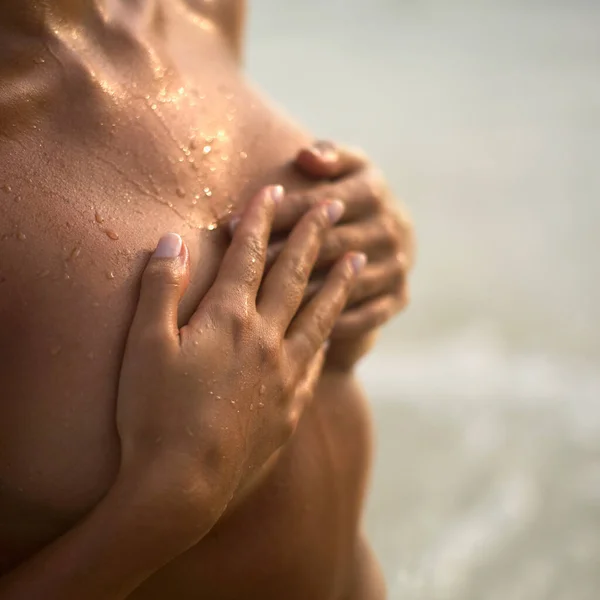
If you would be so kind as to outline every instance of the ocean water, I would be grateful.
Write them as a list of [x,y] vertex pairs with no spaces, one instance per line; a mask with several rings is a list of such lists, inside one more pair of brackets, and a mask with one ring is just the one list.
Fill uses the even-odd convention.
[[392,0],[251,0],[248,63],[249,74],[277,101],[319,135],[363,146],[381,167],[415,219],[419,248],[410,309],[387,327],[376,350],[360,369],[372,402],[379,446],[366,524],[385,571],[392,600],[588,600],[600,598],[600,1]]

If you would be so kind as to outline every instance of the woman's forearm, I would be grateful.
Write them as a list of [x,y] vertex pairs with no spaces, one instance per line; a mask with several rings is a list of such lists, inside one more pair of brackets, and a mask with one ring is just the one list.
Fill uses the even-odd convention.
[[165,518],[150,506],[140,488],[117,483],[101,503],[79,524],[32,558],[0,579],[0,600],[31,600],[38,597],[47,600],[120,600],[125,598],[152,574],[198,541],[199,529],[189,530],[183,520]]

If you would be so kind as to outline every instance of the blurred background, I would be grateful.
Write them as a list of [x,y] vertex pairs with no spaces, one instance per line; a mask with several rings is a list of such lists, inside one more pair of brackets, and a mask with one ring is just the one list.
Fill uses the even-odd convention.
[[392,600],[595,600],[600,597],[600,23],[599,0],[251,0],[248,65],[252,77],[289,112],[321,136],[360,145],[380,164],[415,219],[419,245],[411,309],[387,328],[379,346],[362,367],[363,380],[372,399],[378,435],[378,450],[366,524],[385,571]]

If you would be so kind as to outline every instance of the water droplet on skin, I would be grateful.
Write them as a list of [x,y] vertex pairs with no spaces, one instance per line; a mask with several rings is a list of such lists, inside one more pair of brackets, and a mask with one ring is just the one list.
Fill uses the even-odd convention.
[[203,191],[204,191],[205,196],[210,197],[213,195],[212,191],[209,187],[205,187]]
[[22,198],[20,195],[18,195],[14,198],[15,202],[21,202]]
[[249,409],[250,411],[254,411],[254,405],[255,404],[251,403]]
[[21,241],[25,241],[27,238],[26,234],[22,232],[18,232],[17,237],[18,240]]
[[34,60],[34,63],[37,64],[43,64],[45,63],[45,59],[40,57],[36,57]]
[[262,397],[266,391],[266,387],[264,384],[260,386],[259,393]]
[[211,166],[209,169],[212,173],[216,172],[217,168],[215,166]]
[[259,402],[258,404],[258,408],[261,409],[265,407],[263,406],[265,406],[263,402]]
[[246,152],[242,151],[239,155],[242,160],[244,160],[248,158],[248,154]]
[[213,231],[217,229],[218,225],[217,223],[212,223],[206,228],[210,231]]
[[229,161],[229,156],[227,155],[222,155],[221,158],[221,160],[225,162]]
[[1,189],[5,192],[8,193],[12,192],[12,188],[11,186],[7,184],[3,184],[0,188]]
[[106,273],[107,279],[111,280],[116,278],[114,272],[111,271]]
[[104,222],[104,218],[97,212],[95,214],[95,221],[99,224],[103,223]]
[[66,280],[70,280],[71,278],[70,274],[68,273],[64,273],[63,278]]
[[56,356],[60,353],[62,349],[61,346],[53,346],[55,347],[51,348],[51,354],[52,356]]
[[183,188],[179,187],[176,190],[177,197],[184,198],[186,194],[186,192]]
[[217,395],[216,398],[217,400],[221,400],[223,398],[221,396]]
[[169,208],[173,208],[173,203],[169,201],[168,200],[167,205]]
[[119,236],[114,230],[110,229],[106,229],[105,232],[105,233],[110,239],[114,241],[119,240]]
[[208,155],[212,150],[212,147],[209,145],[205,145],[203,149],[203,153],[204,155]]
[[236,403],[236,401],[235,400],[231,400],[230,403],[231,405],[235,405]]
[[74,260],[80,256],[81,252],[81,248],[77,247],[75,247],[70,254],[70,260]]

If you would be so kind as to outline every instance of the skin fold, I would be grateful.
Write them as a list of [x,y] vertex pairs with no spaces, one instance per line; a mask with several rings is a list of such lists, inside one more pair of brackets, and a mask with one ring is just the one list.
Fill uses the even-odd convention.
[[[391,209],[391,196],[365,158],[340,148],[313,147],[313,136],[274,110],[246,81],[239,67],[244,6],[242,2],[95,2],[58,0],[54,2],[3,2],[0,21],[0,314],[3,336],[0,359],[0,559],[7,599],[22,597],[5,586],[78,525],[90,523],[90,548],[104,548],[107,582],[120,570],[134,575],[126,586],[102,598],[167,599],[207,598],[378,599],[384,595],[380,574],[361,532],[360,521],[371,457],[371,431],[367,402],[352,369],[371,344],[373,332],[406,301],[406,273],[413,259],[409,221]],[[167,231],[180,233],[189,258],[186,289],[175,318],[178,328],[188,323],[215,280],[231,238],[231,223],[266,184],[283,184],[288,195],[275,211],[268,274],[293,226],[316,204],[338,198],[346,205],[343,218],[324,235],[316,270],[306,292],[307,300],[317,296],[332,265],[352,251],[364,251],[369,262],[357,278],[346,310],[331,333],[331,346],[309,404],[304,403],[290,439],[275,453],[264,452],[254,465],[256,474],[220,516],[177,519],[157,510],[138,511],[140,497],[131,491],[156,488],[124,482],[120,476],[125,447],[117,419],[122,406],[119,386],[128,334],[139,298],[141,275],[158,238]],[[116,535],[104,539],[100,533],[111,530]],[[240,385],[239,401],[249,397]]]

